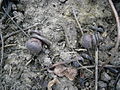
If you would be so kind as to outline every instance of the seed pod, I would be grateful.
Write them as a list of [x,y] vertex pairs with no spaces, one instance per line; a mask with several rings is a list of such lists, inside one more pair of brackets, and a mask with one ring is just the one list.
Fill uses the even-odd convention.
[[31,38],[26,42],[26,46],[30,51],[32,54],[39,54],[40,53],[42,49],[42,45],[45,44],[50,47],[50,46],[52,43],[50,41],[40,34],[40,32],[36,30],[33,30],[29,31],[29,32],[31,36]]
[[81,39],[81,45],[85,48],[90,49],[88,48],[92,48],[92,35],[88,34],[84,34]]
[[100,35],[99,33],[94,33],[96,34],[84,34],[81,38],[81,44],[84,48],[88,49],[92,49],[99,45],[99,44],[103,39]]
[[30,51],[32,54],[36,54],[40,53],[40,52],[42,49],[42,45],[41,41],[35,38],[33,38],[29,39],[26,43],[26,46]]

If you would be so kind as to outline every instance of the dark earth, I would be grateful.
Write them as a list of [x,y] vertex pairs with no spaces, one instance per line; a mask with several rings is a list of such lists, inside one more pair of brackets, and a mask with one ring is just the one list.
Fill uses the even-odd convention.
[[[0,58],[1,59],[0,66],[0,90],[116,90],[120,90],[120,46],[115,51],[115,47],[117,40],[117,34],[118,32],[117,25],[113,11],[109,4],[108,0],[0,0],[1,11],[0,12]],[[115,7],[120,18],[120,0],[112,0]],[[30,31],[34,32],[35,31],[39,32],[39,33],[32,35],[31,36]],[[39,39],[33,36],[38,34]],[[96,89],[96,81],[99,89]],[[96,80],[96,73],[98,71],[97,76],[97,82]],[[96,64],[96,60],[98,60],[98,65]],[[29,44],[25,43],[30,40]],[[96,71],[95,67],[99,67]],[[38,45],[33,43],[39,43]]]

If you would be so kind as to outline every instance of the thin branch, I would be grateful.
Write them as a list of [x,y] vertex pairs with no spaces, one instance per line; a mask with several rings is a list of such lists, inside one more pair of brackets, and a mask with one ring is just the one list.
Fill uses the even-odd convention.
[[[95,66],[94,65],[91,65],[87,66],[83,66],[76,69],[82,69],[87,68],[92,69],[90,68],[95,68]],[[111,68],[120,68],[120,66],[109,65],[105,65],[104,67]],[[102,65],[97,65],[100,67],[102,67]]]
[[[5,41],[7,38],[8,38],[21,32],[21,30],[20,30],[13,32],[3,37]],[[40,24],[41,23],[37,23],[32,26],[26,27],[28,28],[23,29],[24,32],[29,29],[34,27]]]
[[3,36],[1,30],[0,31],[0,36],[2,45],[1,50],[1,72],[2,70],[3,59],[4,53],[4,43]]
[[17,27],[28,37],[30,36],[28,35],[27,35],[25,31],[17,24],[7,12],[3,6],[3,9],[6,14]]
[[[10,37],[19,33],[21,33],[21,30],[17,30],[19,31],[16,31],[4,36],[3,39],[5,41]],[[28,28],[22,29],[25,31],[38,25],[40,25],[40,23],[37,23],[32,26],[26,27]],[[0,40],[0,45],[1,45],[1,41]],[[0,47],[1,47],[1,46],[0,46]]]
[[81,68],[84,67],[84,69],[85,69],[93,74],[93,72],[89,69],[85,67],[80,63],[78,62],[80,64]]
[[95,90],[98,90],[98,48],[96,48],[95,55]]
[[112,9],[116,20],[118,33],[117,38],[116,46],[115,47],[116,52],[119,46],[120,40],[120,22],[118,14],[112,1],[113,0],[108,0],[110,5]]
[[[7,44],[9,45],[4,45],[4,49],[5,48],[16,46],[16,44]],[[0,49],[2,48],[1,46]]]
[[74,9],[72,9],[73,13],[73,14],[78,25],[82,35],[83,35],[83,31],[81,26],[78,20],[75,12]]

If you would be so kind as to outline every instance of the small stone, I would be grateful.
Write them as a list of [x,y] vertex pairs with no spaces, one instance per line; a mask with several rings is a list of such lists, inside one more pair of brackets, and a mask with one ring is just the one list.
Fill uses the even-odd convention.
[[108,86],[113,88],[115,83],[115,80],[110,80],[109,84],[110,85]]
[[72,63],[72,67],[73,66],[77,68],[81,66],[80,65],[78,62],[80,61],[73,61]]
[[17,4],[17,7],[18,11],[24,11],[25,7],[21,4]]
[[15,4],[12,4],[12,8],[13,10],[17,10],[17,8]]
[[52,63],[50,59],[51,58],[45,57],[44,61],[44,65],[47,66],[51,65]]
[[11,65],[7,64],[4,66],[4,70],[10,71],[11,67],[12,69]]
[[98,84],[99,88],[106,88],[107,86],[108,85],[104,82],[103,81],[99,81]]
[[108,82],[112,79],[111,78],[106,72],[103,72],[101,75],[101,80]]

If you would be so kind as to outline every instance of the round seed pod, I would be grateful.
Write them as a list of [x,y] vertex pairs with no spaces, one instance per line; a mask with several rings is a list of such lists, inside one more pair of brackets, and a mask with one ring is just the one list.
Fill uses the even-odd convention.
[[88,49],[92,49],[99,45],[99,44],[103,39],[99,33],[94,33],[96,34],[84,34],[81,38],[81,44],[84,48]]
[[92,35],[90,34],[84,34],[81,38],[81,44],[84,48],[88,49],[92,48]]
[[42,45],[41,41],[35,38],[33,38],[29,39],[26,43],[26,46],[31,53],[34,54],[39,54],[42,49]]

